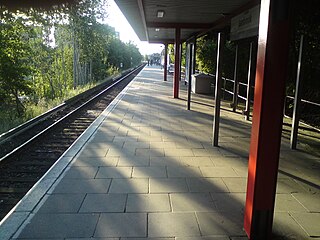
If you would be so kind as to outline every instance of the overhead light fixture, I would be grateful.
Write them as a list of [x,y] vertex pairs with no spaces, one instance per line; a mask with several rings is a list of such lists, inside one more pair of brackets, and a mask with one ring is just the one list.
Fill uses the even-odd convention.
[[157,13],[157,17],[159,18],[163,18],[164,16],[164,11],[162,10],[158,10]]
[[158,28],[156,28],[155,31],[158,32],[161,30]]

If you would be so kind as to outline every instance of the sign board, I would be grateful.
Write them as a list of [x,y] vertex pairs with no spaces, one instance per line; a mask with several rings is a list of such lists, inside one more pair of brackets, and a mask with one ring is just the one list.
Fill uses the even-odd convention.
[[233,40],[238,40],[251,37],[256,36],[258,35],[259,25],[260,7],[260,4],[232,18],[231,21],[230,40],[235,41]]

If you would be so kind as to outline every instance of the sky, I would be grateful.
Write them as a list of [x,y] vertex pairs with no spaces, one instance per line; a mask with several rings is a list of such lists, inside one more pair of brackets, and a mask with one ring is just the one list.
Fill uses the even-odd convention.
[[163,48],[163,44],[149,44],[148,42],[144,41],[140,41],[138,37],[135,33],[131,26],[118,7],[114,1],[115,0],[108,0],[107,13],[108,11],[108,18],[106,19],[106,23],[111,26],[115,28],[116,31],[120,33],[120,38],[123,42],[127,42],[131,41],[135,43],[139,49],[141,54],[144,55],[149,55],[153,53],[160,53]]

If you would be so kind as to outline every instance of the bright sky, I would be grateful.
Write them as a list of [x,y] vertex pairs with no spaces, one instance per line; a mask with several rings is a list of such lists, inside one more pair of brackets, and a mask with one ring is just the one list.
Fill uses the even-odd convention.
[[139,49],[142,55],[156,53],[160,53],[163,48],[163,44],[149,44],[149,43],[145,41],[145,42],[140,41],[131,26],[118,7],[114,1],[115,0],[108,0],[108,4],[109,6],[107,7],[108,17],[106,20],[106,23],[115,28],[118,33],[119,31],[120,37],[120,38],[123,42],[127,42],[131,41],[135,43]]

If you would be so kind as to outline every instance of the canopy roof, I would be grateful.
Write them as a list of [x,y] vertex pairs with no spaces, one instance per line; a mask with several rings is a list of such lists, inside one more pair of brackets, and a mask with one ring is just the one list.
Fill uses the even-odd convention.
[[[175,28],[181,28],[181,39],[185,40],[196,34],[212,29],[217,29],[222,28],[230,24],[230,19],[234,16],[258,4],[261,1],[251,0],[252,1],[244,0],[170,0],[115,0],[115,1],[133,28],[140,39],[140,40],[145,41],[162,43],[169,42],[173,42],[175,37]],[[157,15],[163,13],[163,18]]]

